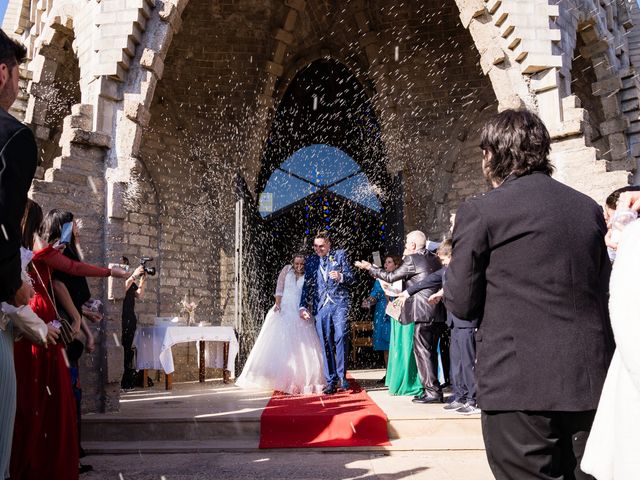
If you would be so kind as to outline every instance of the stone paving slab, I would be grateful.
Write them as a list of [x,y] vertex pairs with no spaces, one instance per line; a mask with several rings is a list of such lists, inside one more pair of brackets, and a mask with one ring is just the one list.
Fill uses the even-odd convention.
[[494,478],[489,469],[484,452],[417,452],[386,455],[377,453],[335,453],[266,451],[251,453],[240,453],[120,455],[87,456],[82,462],[94,466],[95,471],[82,476],[84,480],[229,480],[234,479],[331,480],[372,479],[388,480],[405,479],[428,480],[490,480]]

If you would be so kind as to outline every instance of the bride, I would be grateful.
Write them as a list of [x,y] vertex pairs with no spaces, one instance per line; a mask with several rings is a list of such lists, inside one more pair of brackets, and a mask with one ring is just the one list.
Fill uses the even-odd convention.
[[236,385],[242,388],[251,388],[270,389],[291,394],[306,394],[321,393],[324,387],[323,364],[323,354],[313,321],[302,320],[299,315],[299,306],[304,277],[304,255],[296,254],[291,265],[286,265],[279,274],[275,296],[275,304],[267,313],[259,335],[250,353],[241,375],[236,381]]

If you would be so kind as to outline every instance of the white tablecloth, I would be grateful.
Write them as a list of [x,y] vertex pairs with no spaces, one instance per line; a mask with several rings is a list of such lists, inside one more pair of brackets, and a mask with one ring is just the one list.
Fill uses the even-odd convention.
[[[235,378],[235,358],[239,349],[238,342],[232,327],[226,326],[148,326],[137,328],[133,344],[137,350],[136,366],[138,370],[147,369],[162,369],[165,373],[169,374],[175,371],[171,347],[176,344],[187,342],[196,342],[197,357],[199,360],[199,341],[205,341],[205,366],[215,368],[224,368],[230,371],[231,377]],[[224,365],[223,356],[223,350],[224,342],[229,342],[229,348],[227,366]]]

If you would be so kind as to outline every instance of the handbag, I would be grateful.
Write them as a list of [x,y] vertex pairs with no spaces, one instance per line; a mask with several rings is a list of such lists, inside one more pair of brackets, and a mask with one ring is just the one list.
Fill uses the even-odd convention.
[[[51,295],[49,292],[49,288],[45,285],[40,274],[34,264],[33,267],[40,281],[44,288],[46,293],[54,308],[56,319],[52,322],[54,327],[58,328],[60,332],[59,340],[66,346],[70,344],[74,339],[75,335],[68,316],[66,312],[61,316],[59,312],[55,300],[55,295]],[[49,283],[51,288],[51,277]],[[59,325],[55,324],[56,320]]]

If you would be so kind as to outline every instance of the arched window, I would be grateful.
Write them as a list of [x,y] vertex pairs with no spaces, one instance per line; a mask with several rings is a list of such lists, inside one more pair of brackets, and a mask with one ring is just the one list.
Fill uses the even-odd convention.
[[299,202],[310,196],[327,191],[339,196],[379,213],[383,207],[375,193],[375,188],[370,182],[357,163],[348,155],[338,148],[323,144],[315,144],[300,149],[293,154],[276,169],[270,177],[260,198],[260,212],[263,218]]

